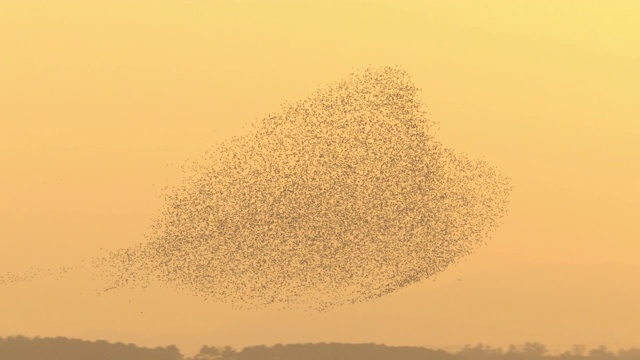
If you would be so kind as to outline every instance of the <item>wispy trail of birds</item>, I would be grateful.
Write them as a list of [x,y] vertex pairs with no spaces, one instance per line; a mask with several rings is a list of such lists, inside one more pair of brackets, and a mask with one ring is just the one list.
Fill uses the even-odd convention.
[[20,272],[10,272],[0,273],[0,285],[4,285],[16,283],[22,283],[45,278],[51,278],[56,280],[60,280],[66,276],[69,273],[75,270],[82,270],[86,267],[81,265],[79,266],[62,266],[54,269],[37,266],[31,266]]
[[432,133],[436,123],[430,119],[408,74],[399,67],[367,68],[316,91],[308,98],[292,104],[285,104],[279,113],[270,114],[255,122],[246,134],[218,144],[186,169],[182,183],[168,190],[161,214],[152,225],[145,242],[93,259],[92,269],[105,290],[148,285],[156,281],[218,302],[228,302],[237,307],[258,307],[273,304],[283,307],[306,307],[315,311],[372,300],[434,276],[484,244],[506,214],[511,187],[509,179],[487,163],[454,152],[436,141]]

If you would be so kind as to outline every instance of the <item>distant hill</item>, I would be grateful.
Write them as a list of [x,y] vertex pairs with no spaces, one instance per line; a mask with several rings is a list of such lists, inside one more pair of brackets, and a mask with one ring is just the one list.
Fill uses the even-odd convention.
[[53,338],[29,338],[21,336],[16,337],[0,338],[0,360],[180,360],[184,359],[179,350],[174,346],[152,349],[139,347],[133,344],[111,343],[99,340],[94,342],[61,337]]
[[395,347],[373,344],[351,344],[329,343],[321,343],[319,344],[308,344],[276,345],[271,347],[261,346],[248,347],[238,352],[228,349],[219,349],[208,347],[203,347],[199,355],[193,358],[199,360],[219,359],[230,360],[346,360],[357,360],[361,359],[372,360],[387,360],[391,359],[414,360],[465,360],[461,356],[450,354],[442,350],[434,350],[418,347]]

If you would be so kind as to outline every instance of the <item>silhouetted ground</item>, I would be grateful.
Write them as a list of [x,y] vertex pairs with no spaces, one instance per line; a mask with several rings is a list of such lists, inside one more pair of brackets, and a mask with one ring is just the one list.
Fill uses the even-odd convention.
[[435,360],[452,360],[456,359],[463,360],[459,356],[450,354],[441,350],[434,350],[418,347],[394,347],[372,344],[357,344],[322,343],[316,344],[275,345],[271,347],[257,346],[245,348],[241,351],[235,351],[229,348],[222,349],[203,347],[200,352],[192,360],[211,360],[215,359],[232,360],[321,360],[329,359],[336,360],[354,360],[358,359],[377,360],[389,359],[420,360],[426,359]]
[[117,360],[180,360],[185,359],[175,346],[151,349],[139,347],[133,344],[111,343],[99,340],[94,342],[60,337],[54,338],[29,338],[21,336],[0,339],[0,360]]
[[533,360],[537,359],[554,360],[625,360],[640,359],[640,348],[632,348],[615,352],[609,350],[604,346],[588,350],[584,346],[576,345],[570,350],[558,355],[550,355],[544,345],[539,343],[526,343],[520,346],[511,345],[507,350],[483,345],[467,346],[455,353],[418,347],[393,347],[375,344],[346,344],[334,343],[275,345],[270,347],[264,346],[255,346],[237,350],[230,347],[217,347],[203,346],[199,353],[192,357],[184,357],[176,346],[161,347],[152,349],[139,347],[133,344],[111,343],[99,340],[94,342],[60,337],[54,338],[30,338],[19,336],[15,337],[0,338],[0,360],[361,360]]

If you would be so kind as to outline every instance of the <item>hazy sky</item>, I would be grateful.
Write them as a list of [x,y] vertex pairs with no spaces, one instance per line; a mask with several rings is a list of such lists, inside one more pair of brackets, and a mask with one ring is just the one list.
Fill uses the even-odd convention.
[[640,345],[640,304],[638,220],[640,213],[640,46],[640,1],[208,1],[18,1],[0,0],[0,273],[23,270],[30,266],[73,265],[102,251],[139,243],[161,204],[161,187],[180,178],[179,166],[220,140],[243,133],[242,124],[278,110],[281,103],[304,98],[318,86],[342,79],[353,70],[368,66],[400,65],[412,75],[433,118],[440,121],[439,140],[458,151],[486,159],[513,179],[510,214],[487,246],[441,276],[379,300],[314,316],[294,312],[240,311],[167,290],[121,291],[96,297],[87,274],[75,274],[61,281],[46,280],[0,286],[0,335],[61,336],[128,342],[150,346],[176,344],[188,354],[203,345],[243,345],[330,341],[454,347],[476,342],[499,345],[539,340],[553,349],[568,349],[572,344],[607,345],[613,348]]

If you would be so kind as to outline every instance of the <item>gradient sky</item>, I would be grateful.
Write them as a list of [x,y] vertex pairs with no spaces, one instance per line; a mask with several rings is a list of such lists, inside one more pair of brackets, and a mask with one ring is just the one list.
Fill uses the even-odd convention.
[[178,181],[180,165],[218,141],[243,132],[243,124],[279,109],[281,103],[304,98],[318,86],[342,79],[353,70],[368,66],[400,65],[412,75],[433,118],[440,122],[439,141],[459,151],[485,159],[513,178],[510,214],[488,245],[436,279],[403,290],[380,300],[313,316],[295,312],[241,311],[163,289],[125,290],[96,297],[88,274],[76,273],[61,281],[45,280],[0,286],[0,335],[62,336],[136,343],[143,346],[177,345],[188,355],[204,344],[241,346],[278,343],[336,341],[453,348],[478,342],[498,346],[539,340],[556,352],[574,344],[605,345],[614,348],[640,346],[640,277],[638,227],[640,212],[640,29],[640,1],[380,1],[88,1],[0,0],[0,273],[26,270],[30,266],[63,266],[143,241],[143,235],[161,206],[161,187]]

